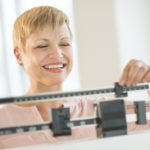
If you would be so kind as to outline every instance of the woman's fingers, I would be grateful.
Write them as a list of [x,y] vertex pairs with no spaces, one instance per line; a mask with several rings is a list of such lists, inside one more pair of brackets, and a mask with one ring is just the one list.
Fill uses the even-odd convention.
[[119,84],[123,86],[134,86],[138,83],[145,82],[149,82],[150,80],[150,67],[142,61],[138,60],[132,59],[125,67],[119,81]]
[[131,66],[135,63],[136,60],[133,59],[129,61],[129,63],[124,67],[126,68],[124,68],[119,81],[119,84],[123,86],[124,85],[127,83],[128,74]]

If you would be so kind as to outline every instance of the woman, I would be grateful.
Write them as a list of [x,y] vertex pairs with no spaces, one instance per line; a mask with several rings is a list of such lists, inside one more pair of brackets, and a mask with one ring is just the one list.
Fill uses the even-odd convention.
[[[14,40],[14,53],[16,57],[18,62],[29,76],[30,83],[30,87],[27,95],[44,92],[60,91],[62,88],[62,84],[63,82],[69,74],[72,68],[73,59],[72,52],[72,42],[71,44],[72,34],[69,25],[69,21],[66,15],[60,11],[54,8],[48,7],[41,7],[35,8],[26,12],[17,19],[14,26],[13,38]],[[54,104],[47,102],[49,103],[42,104],[45,106],[38,105],[37,107],[40,111],[42,116],[43,116],[44,120],[48,120],[47,112],[47,108]]]
[[[30,87],[26,95],[28,95],[45,92],[61,91],[63,82],[67,77],[71,71],[73,62],[72,45],[72,34],[69,25],[69,21],[66,15],[61,11],[55,8],[48,6],[42,6],[33,8],[27,11],[18,17],[14,25],[13,37],[14,43],[14,53],[19,64],[22,67],[29,77],[30,83]],[[14,104],[6,105],[4,108],[0,109],[0,126],[16,125],[25,124],[39,123],[51,120],[48,115],[49,108],[64,107],[70,107],[71,117],[81,117],[92,116],[94,111],[93,108],[93,104],[91,100],[87,100],[82,99],[77,101],[66,101],[66,100],[54,102],[36,103],[13,105]],[[67,140],[78,139],[96,138],[96,133],[95,128],[87,127],[89,128],[74,129],[71,136],[53,138],[51,131],[37,133],[33,133],[10,136],[0,137],[0,148],[5,148],[19,146],[27,146],[36,144],[47,143],[52,143],[59,142]],[[150,81],[150,74],[149,67],[144,63],[140,61],[136,60],[131,60],[125,68],[119,81],[120,85],[135,85],[140,82]]]

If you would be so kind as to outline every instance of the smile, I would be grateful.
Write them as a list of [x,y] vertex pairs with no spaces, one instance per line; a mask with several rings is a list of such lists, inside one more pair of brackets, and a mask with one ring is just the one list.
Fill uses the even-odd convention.
[[57,72],[55,73],[59,72],[62,72],[66,65],[67,64],[61,64],[63,63],[59,64],[50,64],[42,66],[42,67],[48,71],[53,72]]
[[55,69],[60,68],[60,69],[64,68],[64,64],[60,64],[62,65],[55,65],[43,66],[45,69]]

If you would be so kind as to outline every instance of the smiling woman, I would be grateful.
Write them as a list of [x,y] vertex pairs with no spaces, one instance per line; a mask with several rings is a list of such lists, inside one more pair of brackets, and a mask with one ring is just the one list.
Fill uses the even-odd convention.
[[[60,91],[62,90],[62,85],[64,81],[68,76],[71,72],[73,63],[72,42],[72,34],[70,28],[68,17],[62,11],[50,6],[42,6],[38,7],[35,7],[25,12],[20,16],[17,19],[14,25],[13,35],[14,45],[14,53],[16,57],[18,63],[28,75],[30,82],[30,87],[26,95],[28,95],[45,92]],[[81,109],[79,112],[83,111],[82,110],[82,101],[72,102],[71,103],[66,100],[60,101],[50,101],[42,103],[30,103],[14,105],[7,105],[0,109],[0,126],[16,125],[23,124],[40,123],[50,120],[49,115],[49,109],[53,108],[64,107],[72,106],[73,111]],[[23,146],[44,143],[51,143],[56,142],[63,141],[67,138],[53,138],[50,131],[46,133],[44,132],[35,134],[21,135],[16,135],[12,137],[0,137],[0,148],[5,148],[19,146]],[[74,134],[66,139],[77,139],[81,134],[78,135]],[[80,116],[82,113],[77,114],[75,111],[75,116]],[[5,122],[3,120],[5,119],[2,117],[6,117]],[[84,104],[89,103],[85,101]],[[83,137],[87,137],[85,134]],[[86,133],[90,134],[89,132]]]
[[72,68],[73,57],[72,54],[72,34],[69,25],[69,21],[66,15],[59,10],[46,6],[34,8],[26,12],[19,17],[16,21],[14,25],[13,37],[14,41],[14,53],[18,62],[22,67],[28,75],[30,80],[30,86],[29,90],[27,94],[31,94],[43,92],[58,91],[62,90],[62,83],[66,78],[69,74]]
[[[37,27],[33,33],[28,37],[22,45],[15,46],[14,52],[19,64],[22,66],[25,71],[29,76],[30,82],[30,88],[27,94],[30,94],[43,92],[58,91],[62,90],[62,83],[69,74],[72,68],[72,63],[73,59],[72,54],[72,49],[71,34],[70,30],[67,26],[66,23],[62,23],[62,25],[57,25],[53,27],[49,24],[45,23],[42,21],[43,22],[43,26],[41,27]],[[16,23],[16,29],[19,29],[18,28],[17,24],[20,24],[19,19]],[[14,40],[16,34],[14,29]]]
[[[35,7],[25,12],[20,16],[17,19],[14,26],[13,36],[14,44],[14,53],[18,63],[27,74],[29,78],[30,82],[30,86],[28,92],[25,94],[28,95],[35,94],[44,92],[61,91],[63,82],[64,82],[70,73],[72,69],[73,61],[72,36],[70,28],[69,21],[68,17],[62,11],[50,6],[41,6],[39,7]],[[49,109],[54,108],[70,107],[71,120],[73,118],[86,117],[90,117],[94,115],[93,101],[97,101],[102,100],[99,98],[90,100],[89,98],[87,99],[71,100],[51,101],[36,103],[32,103],[16,105],[11,104],[3,107],[0,111],[0,126],[13,126],[23,124],[27,124],[42,123],[45,121],[51,121],[51,119],[48,115]],[[93,138],[97,138],[95,127],[87,127],[85,128],[77,128],[73,129],[71,136],[63,137],[53,137],[51,131],[37,133],[31,134],[26,134],[16,135],[12,136],[0,137],[0,148],[5,148],[19,146],[24,146],[38,144],[49,143],[53,143],[72,140],[76,140]],[[134,85],[140,82],[146,82],[150,81],[150,70],[148,65],[143,62],[138,60],[132,59],[126,66],[118,83],[123,86],[127,85],[129,86]],[[94,64],[91,68],[86,64],[88,67],[88,71],[94,73],[97,68],[97,64],[95,70],[93,69]],[[132,129],[136,130],[135,124]],[[101,62],[106,69],[108,69],[105,65]],[[72,80],[71,84],[76,81]],[[91,52],[93,53],[93,47]]]
[[[72,71],[67,79],[64,83],[63,86],[63,90],[67,90],[78,89],[80,86],[79,76],[79,72],[77,58],[77,53],[75,40],[74,27],[73,15],[72,4],[72,0],[54,0],[56,1],[51,0],[47,1],[48,0],[37,0],[36,2],[33,0],[28,1],[24,0],[18,1],[3,0],[1,1],[0,2],[0,9],[1,13],[0,18],[0,50],[1,48],[0,55],[0,65],[1,67],[0,82],[2,86],[0,88],[0,97],[13,96],[21,95],[26,93],[29,87],[29,82],[28,78],[26,74],[23,70],[17,63],[14,57],[13,53],[12,32],[13,28],[13,24],[16,18],[21,14],[32,7],[44,5],[44,6],[48,5],[56,7],[63,11],[69,16],[71,29],[74,35],[72,41],[72,45],[74,53],[74,59],[75,63],[73,67]],[[7,4],[9,3],[10,5]],[[12,17],[7,17],[10,16]],[[71,82],[74,81],[76,82]]]

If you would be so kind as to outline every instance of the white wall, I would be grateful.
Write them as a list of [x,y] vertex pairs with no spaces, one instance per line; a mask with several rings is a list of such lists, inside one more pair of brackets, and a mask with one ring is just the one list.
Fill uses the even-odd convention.
[[74,7],[76,34],[77,38],[78,56],[80,69],[81,87],[84,88],[91,88],[100,87],[113,84],[113,82],[117,81],[119,77],[118,73],[120,69],[119,55],[118,50],[118,44],[116,31],[115,20],[114,12],[113,1],[109,0],[74,0]]
[[115,0],[114,2],[116,19],[117,31],[120,56],[120,60],[121,68],[123,68],[123,67],[129,59],[134,58],[143,60],[150,65],[150,1],[148,0]]
[[124,66],[126,65],[129,60],[133,58],[143,60],[150,65],[150,0],[74,0],[74,6],[75,20],[77,39],[77,43],[80,69],[81,87],[84,88],[102,87],[106,85],[111,85],[115,82],[118,81]]

